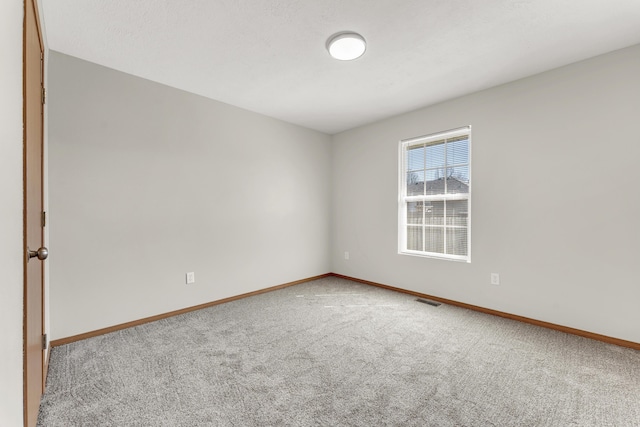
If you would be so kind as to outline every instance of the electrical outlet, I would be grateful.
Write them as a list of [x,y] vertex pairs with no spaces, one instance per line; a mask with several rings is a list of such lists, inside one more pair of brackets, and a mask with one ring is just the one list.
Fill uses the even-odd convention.
[[500,278],[498,273],[491,273],[491,284],[494,285],[500,285]]
[[349,260],[350,259],[350,255],[348,251],[345,251],[344,254],[344,258],[345,260]]
[[191,284],[195,283],[195,273],[193,272],[189,272],[187,273],[186,274],[186,284]]

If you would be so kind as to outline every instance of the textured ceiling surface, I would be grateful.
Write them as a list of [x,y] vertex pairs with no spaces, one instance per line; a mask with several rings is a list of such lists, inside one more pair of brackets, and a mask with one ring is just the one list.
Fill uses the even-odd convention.
[[[50,49],[282,120],[331,134],[455,97],[501,84],[621,48],[640,43],[640,0],[182,0],[41,0],[46,38]],[[354,61],[338,61],[331,58],[325,48],[326,41],[333,33],[351,29],[363,35],[369,44],[365,55]]]

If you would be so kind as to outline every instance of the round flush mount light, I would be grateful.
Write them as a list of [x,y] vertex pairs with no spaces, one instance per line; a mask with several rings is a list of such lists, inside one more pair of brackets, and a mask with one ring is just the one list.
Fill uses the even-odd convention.
[[339,60],[353,60],[363,55],[366,49],[366,43],[364,38],[359,34],[352,32],[342,32],[335,34],[329,38],[326,45],[327,49],[332,57]]

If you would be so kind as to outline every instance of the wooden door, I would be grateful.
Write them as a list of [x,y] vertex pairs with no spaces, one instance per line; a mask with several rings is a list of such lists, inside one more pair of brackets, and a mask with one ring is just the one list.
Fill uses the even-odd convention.
[[29,257],[27,250],[36,251],[43,247],[43,95],[43,46],[38,23],[37,10],[33,0],[25,0],[24,38],[24,77],[23,81],[24,89],[23,99],[24,125],[24,249],[25,253],[24,276],[24,426],[31,427],[36,425],[40,401],[43,392],[45,371],[44,366],[43,333],[43,310],[44,276],[43,261],[37,257]]

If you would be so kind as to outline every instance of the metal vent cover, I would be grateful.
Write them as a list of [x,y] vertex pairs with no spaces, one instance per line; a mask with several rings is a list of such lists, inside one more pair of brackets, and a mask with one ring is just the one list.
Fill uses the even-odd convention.
[[418,297],[415,301],[426,304],[432,306],[437,307],[441,305],[441,303],[435,301],[419,298]]

